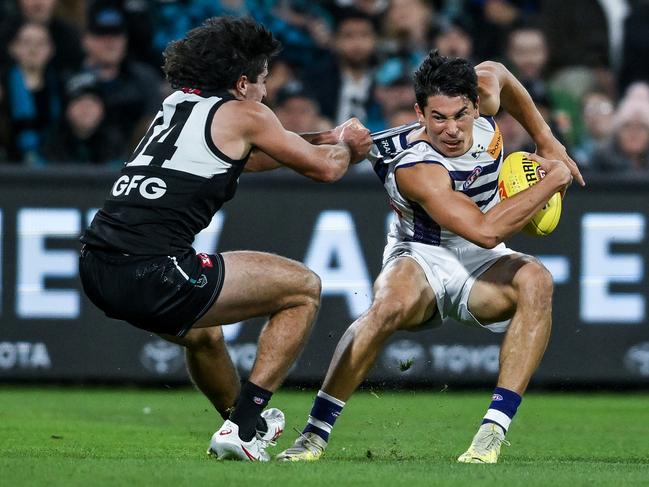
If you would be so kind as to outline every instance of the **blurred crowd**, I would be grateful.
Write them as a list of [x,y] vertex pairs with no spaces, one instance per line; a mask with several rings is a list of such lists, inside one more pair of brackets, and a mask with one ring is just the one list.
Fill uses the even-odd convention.
[[[649,0],[115,0],[5,0],[0,7],[0,162],[36,166],[64,163],[118,165],[128,158],[163,99],[171,90],[161,74],[162,52],[167,44],[210,16],[247,15],[268,26],[283,43],[283,51],[270,68],[267,101],[287,128],[299,132],[322,131],[356,115],[373,131],[414,121],[414,94],[411,81],[413,71],[431,48],[445,55],[466,57],[475,63],[488,59],[503,62],[525,85],[545,118],[585,171],[610,173],[649,174]],[[519,124],[503,112],[497,118],[505,139],[506,151],[533,150],[533,144]]]

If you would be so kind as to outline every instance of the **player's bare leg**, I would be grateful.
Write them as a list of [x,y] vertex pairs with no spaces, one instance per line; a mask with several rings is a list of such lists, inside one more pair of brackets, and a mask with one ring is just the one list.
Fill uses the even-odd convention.
[[204,316],[194,326],[194,330],[221,324],[233,323],[255,317],[270,316],[260,335],[256,360],[248,380],[242,386],[231,417],[212,438],[209,452],[223,458],[269,460],[264,446],[280,434],[284,425],[283,414],[277,410],[269,410],[272,416],[265,416],[268,422],[272,419],[279,426],[272,428],[269,423],[268,438],[256,436],[260,414],[300,353],[308,337],[319,306],[320,290],[320,280],[315,274],[300,263],[275,255],[257,252],[239,251],[224,253],[225,278],[222,291],[217,300]]
[[262,316],[270,316],[259,337],[257,356],[249,380],[270,391],[277,390],[306,342],[319,307],[321,286],[318,276],[301,264],[283,257],[259,252],[238,251],[224,253],[225,279],[222,292],[216,302],[194,327],[195,329],[220,323],[227,324]]
[[278,455],[279,459],[292,461],[317,460],[324,451],[332,428],[345,403],[367,375],[377,358],[386,340],[397,330],[415,327],[432,317],[436,309],[435,297],[421,268],[412,258],[402,257],[395,260],[385,268],[376,281],[374,287],[374,299],[371,307],[348,328],[337,345],[322,388],[318,393],[306,427],[293,446]]
[[374,298],[371,307],[348,328],[339,341],[324,380],[322,390],[328,394],[342,401],[347,401],[358,386],[366,377],[381,351],[386,340],[396,331],[417,326],[431,317],[435,311],[435,296],[420,266],[411,258],[403,257],[394,260],[379,276],[374,285]]
[[491,323],[511,318],[511,322],[501,346],[498,386],[523,394],[546,349],[550,337],[551,325],[553,283],[551,274],[537,261],[531,257],[516,255],[503,258],[484,273],[475,283],[469,299],[469,309],[482,323]]
[[208,399],[223,418],[227,419],[238,398],[240,389],[240,383],[238,375],[227,350],[221,327],[191,329],[183,338],[167,335],[160,335],[163,339],[185,346],[186,363],[189,374],[194,384]]
[[548,344],[551,328],[552,293],[553,289],[552,276],[540,263],[531,257],[514,255],[502,259],[483,274],[474,284],[469,300],[469,309],[482,323],[492,323],[512,318],[501,347],[498,384],[492,398],[492,402],[470,447],[458,460],[467,463],[497,463],[501,443],[505,441],[504,436],[521,401],[521,397],[540,362]]

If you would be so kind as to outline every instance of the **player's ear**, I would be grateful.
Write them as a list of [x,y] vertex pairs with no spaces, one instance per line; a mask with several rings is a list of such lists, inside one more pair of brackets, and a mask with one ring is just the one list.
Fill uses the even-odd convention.
[[235,85],[235,91],[244,98],[245,98],[247,91],[248,83],[248,79],[246,75],[241,75],[237,81]]
[[479,107],[480,103],[480,99],[479,94],[476,99],[476,101],[474,105],[475,110],[474,117],[475,119],[479,118],[480,114],[480,110]]
[[423,125],[425,122],[425,118],[424,114],[422,110],[419,106],[418,103],[415,103],[414,108],[418,118],[419,123]]

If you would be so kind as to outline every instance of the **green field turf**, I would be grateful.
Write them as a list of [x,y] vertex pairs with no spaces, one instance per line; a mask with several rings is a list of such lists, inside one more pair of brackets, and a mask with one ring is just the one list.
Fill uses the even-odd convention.
[[[534,486],[539,485],[602,486],[649,485],[649,394],[528,394],[510,431],[511,448],[504,447],[500,465],[462,465],[454,460],[467,447],[488,402],[490,394],[425,391],[358,393],[350,402],[336,425],[331,445],[324,460],[307,464],[256,464],[214,461],[204,455],[211,433],[221,425],[204,399],[190,388],[154,390],[75,388],[20,388],[0,386],[0,486],[100,486],[104,485],[145,486],[267,486],[318,485],[330,487],[349,485],[383,485]],[[274,450],[275,454],[290,445],[295,437],[294,428],[301,427],[310,407],[313,392],[278,392],[271,402],[287,414],[287,431]]]

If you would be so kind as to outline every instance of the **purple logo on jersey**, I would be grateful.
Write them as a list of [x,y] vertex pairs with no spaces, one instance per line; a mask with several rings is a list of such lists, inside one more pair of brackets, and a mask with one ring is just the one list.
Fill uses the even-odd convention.
[[464,183],[462,188],[465,190],[471,186],[477,179],[479,177],[483,170],[482,166],[477,166],[471,173],[467,178]]

